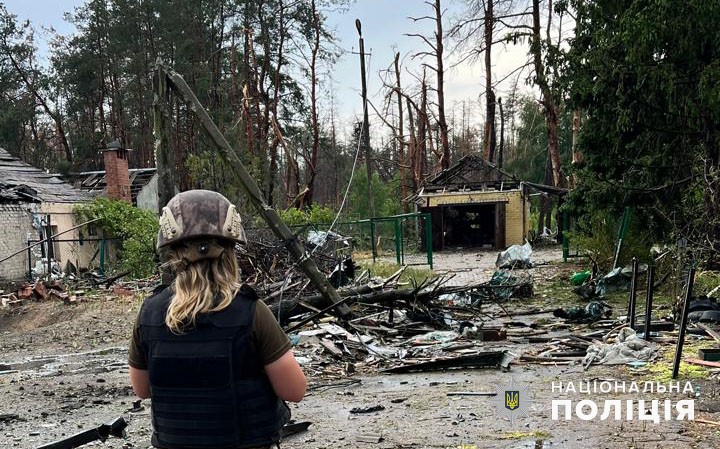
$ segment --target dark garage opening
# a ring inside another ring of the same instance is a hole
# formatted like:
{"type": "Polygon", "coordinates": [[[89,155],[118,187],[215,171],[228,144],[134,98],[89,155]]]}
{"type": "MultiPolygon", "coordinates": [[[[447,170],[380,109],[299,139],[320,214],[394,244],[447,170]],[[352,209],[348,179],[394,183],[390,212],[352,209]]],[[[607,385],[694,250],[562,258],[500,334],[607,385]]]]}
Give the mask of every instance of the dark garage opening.
{"type": "Polygon", "coordinates": [[[504,219],[499,216],[504,210],[503,203],[489,203],[488,204],[448,205],[423,209],[432,214],[433,240],[433,250],[468,248],[497,248],[504,245],[504,231],[503,226],[498,227],[498,223],[504,223],[504,219]]]}

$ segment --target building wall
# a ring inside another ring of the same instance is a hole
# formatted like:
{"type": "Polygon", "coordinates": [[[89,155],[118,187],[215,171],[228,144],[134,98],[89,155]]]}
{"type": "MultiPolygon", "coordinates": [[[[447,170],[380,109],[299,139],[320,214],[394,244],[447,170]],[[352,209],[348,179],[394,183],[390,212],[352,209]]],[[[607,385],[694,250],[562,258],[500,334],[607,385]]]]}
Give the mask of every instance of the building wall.
{"type": "MultiPolygon", "coordinates": [[[[19,204],[0,204],[0,260],[26,247],[28,238],[37,238],[38,232],[32,225],[32,218],[31,213],[36,210],[38,205],[33,203],[23,203],[19,204]]],[[[0,281],[12,281],[24,278],[28,270],[28,260],[27,251],[25,251],[0,264],[0,281]]]]}
{"type": "MultiPolygon", "coordinates": [[[[58,254],[56,254],[56,261],[59,262],[63,271],[67,270],[67,263],[70,262],[77,268],[87,268],[91,266],[96,266],[100,263],[97,257],[91,262],[92,259],[99,247],[100,242],[84,240],[100,237],[100,230],[96,236],[89,235],[89,228],[85,226],[66,233],[58,237],[58,240],[79,240],[82,232],[83,242],[58,242],[54,245],[58,250],[58,254]]],[[[51,225],[57,228],[57,232],[62,232],[80,224],[77,220],[73,212],[75,204],[67,203],[42,203],[40,206],[40,214],[51,214],[51,225]]]]}
{"type": "MultiPolygon", "coordinates": [[[[79,224],[73,212],[74,203],[24,203],[0,205],[0,260],[28,246],[28,239],[38,240],[40,231],[32,224],[45,224],[46,215],[50,215],[50,224],[54,233],[60,233],[79,224]]],[[[63,241],[54,242],[55,258],[63,271],[67,270],[69,261],[78,269],[99,267],[99,257],[96,253],[100,246],[100,241],[90,241],[85,239],[102,238],[99,228],[96,236],[89,235],[89,228],[85,226],[71,231],[57,237],[57,240],[77,240],[73,242],[63,241]],[[79,242],[82,232],[83,242],[79,242]]],[[[28,252],[24,251],[0,264],[0,281],[14,281],[24,279],[28,272],[28,252]]],[[[31,260],[33,267],[43,254],[39,244],[31,250],[31,260]]],[[[106,255],[109,260],[114,251],[109,241],[106,245],[106,255]]]]}
{"type": "Polygon", "coordinates": [[[154,174],[148,183],[138,192],[137,199],[137,208],[149,210],[155,213],[159,213],[160,209],[159,205],[158,184],[158,175],[154,174]]]}
{"type": "Polygon", "coordinates": [[[505,211],[505,242],[507,246],[515,244],[523,244],[527,235],[529,228],[529,203],[520,190],[514,190],[512,191],[462,192],[454,192],[439,194],[426,194],[425,200],[428,207],[434,207],[442,205],[463,204],[502,203],[506,204],[505,211]]]}

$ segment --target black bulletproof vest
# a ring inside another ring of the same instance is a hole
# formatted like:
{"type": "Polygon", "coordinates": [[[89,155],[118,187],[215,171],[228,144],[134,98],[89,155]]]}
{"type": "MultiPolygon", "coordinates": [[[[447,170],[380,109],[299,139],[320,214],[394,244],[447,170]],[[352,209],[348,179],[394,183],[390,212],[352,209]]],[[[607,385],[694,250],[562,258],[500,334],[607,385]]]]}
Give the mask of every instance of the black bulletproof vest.
{"type": "Polygon", "coordinates": [[[146,300],[140,313],[140,328],[144,350],[147,355],[152,399],[153,445],[165,449],[211,448],[234,449],[269,445],[279,441],[281,428],[288,421],[290,413],[286,404],[277,397],[264,371],[252,340],[252,327],[257,295],[251,289],[243,288],[234,299],[230,306],[221,311],[198,316],[195,327],[179,335],[173,334],[165,324],[165,316],[172,297],[170,288],[146,300]]]}

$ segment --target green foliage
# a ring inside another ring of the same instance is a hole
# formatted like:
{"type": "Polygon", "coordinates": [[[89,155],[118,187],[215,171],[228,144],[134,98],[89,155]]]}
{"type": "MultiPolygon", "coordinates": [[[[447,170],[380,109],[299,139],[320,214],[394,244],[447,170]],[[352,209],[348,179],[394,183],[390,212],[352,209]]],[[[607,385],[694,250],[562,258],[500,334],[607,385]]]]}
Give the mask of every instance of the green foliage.
{"type": "MultiPolygon", "coordinates": [[[[589,216],[583,217],[578,223],[575,230],[568,233],[568,237],[573,247],[577,247],[581,254],[589,256],[598,266],[601,273],[605,273],[612,270],[616,247],[622,216],[612,217],[599,213],[589,216]]],[[[637,257],[639,261],[648,262],[650,258],[650,238],[648,234],[637,221],[632,221],[624,238],[618,262],[621,267],[630,263],[633,257],[637,257]]]]}
{"type": "Polygon", "coordinates": [[[76,206],[74,211],[80,220],[84,221],[99,218],[96,226],[104,230],[107,236],[119,239],[120,245],[119,251],[120,269],[131,271],[131,275],[137,277],[145,277],[154,273],[156,269],[155,258],[155,243],[159,226],[157,217],[150,211],[139,209],[124,201],[98,198],[92,202],[76,206]]]}
{"type": "MultiPolygon", "coordinates": [[[[517,134],[514,146],[508,149],[508,153],[506,157],[505,170],[525,181],[540,183],[549,183],[545,178],[548,142],[547,128],[542,108],[538,101],[531,97],[521,97],[519,101],[519,112],[517,128],[517,134]]],[[[570,158],[572,136],[571,135],[571,111],[564,109],[559,117],[560,121],[558,129],[559,151],[563,165],[567,165],[570,158]]]]}
{"type": "Polygon", "coordinates": [[[617,0],[575,1],[569,2],[576,10],[576,34],[567,57],[568,65],[564,77],[570,89],[572,106],[585,111],[579,144],[586,161],[578,173],[579,184],[569,197],[569,207],[579,214],[588,216],[602,211],[617,216],[625,206],[634,206],[638,217],[657,240],[671,240],[684,235],[695,244],[720,250],[720,200],[717,195],[720,139],[720,109],[718,79],[720,63],[720,34],[716,31],[720,18],[720,3],[701,0],[673,1],[617,0]]]}
{"type": "Polygon", "coordinates": [[[320,224],[331,223],[334,219],[336,213],[331,208],[314,204],[310,208],[304,209],[300,209],[292,208],[279,212],[281,219],[289,226],[299,226],[309,224],[320,224]]]}
{"type": "Polygon", "coordinates": [[[383,182],[377,172],[373,173],[372,186],[375,212],[374,217],[370,216],[368,200],[369,195],[368,188],[367,171],[363,168],[358,168],[354,176],[346,208],[347,214],[354,219],[363,219],[396,215],[402,212],[400,193],[399,175],[396,175],[390,182],[383,182]]]}
{"type": "Polygon", "coordinates": [[[696,274],[694,289],[694,293],[697,295],[706,295],[711,292],[713,293],[712,297],[716,298],[720,298],[720,272],[716,271],[701,271],[696,274]]]}

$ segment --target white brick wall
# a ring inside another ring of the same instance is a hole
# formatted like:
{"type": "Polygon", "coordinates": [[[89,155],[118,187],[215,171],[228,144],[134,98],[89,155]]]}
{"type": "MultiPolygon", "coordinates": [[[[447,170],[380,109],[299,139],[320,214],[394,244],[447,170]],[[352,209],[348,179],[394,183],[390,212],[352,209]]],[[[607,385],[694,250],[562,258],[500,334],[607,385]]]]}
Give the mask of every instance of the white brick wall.
{"type": "MultiPolygon", "coordinates": [[[[31,211],[35,210],[38,207],[34,204],[25,203],[27,204],[0,204],[0,259],[3,259],[13,253],[27,246],[27,240],[29,231],[36,238],[37,232],[32,225],[31,211]]],[[[0,264],[0,280],[12,281],[24,278],[28,270],[27,263],[27,252],[23,252],[0,264]]]]}

